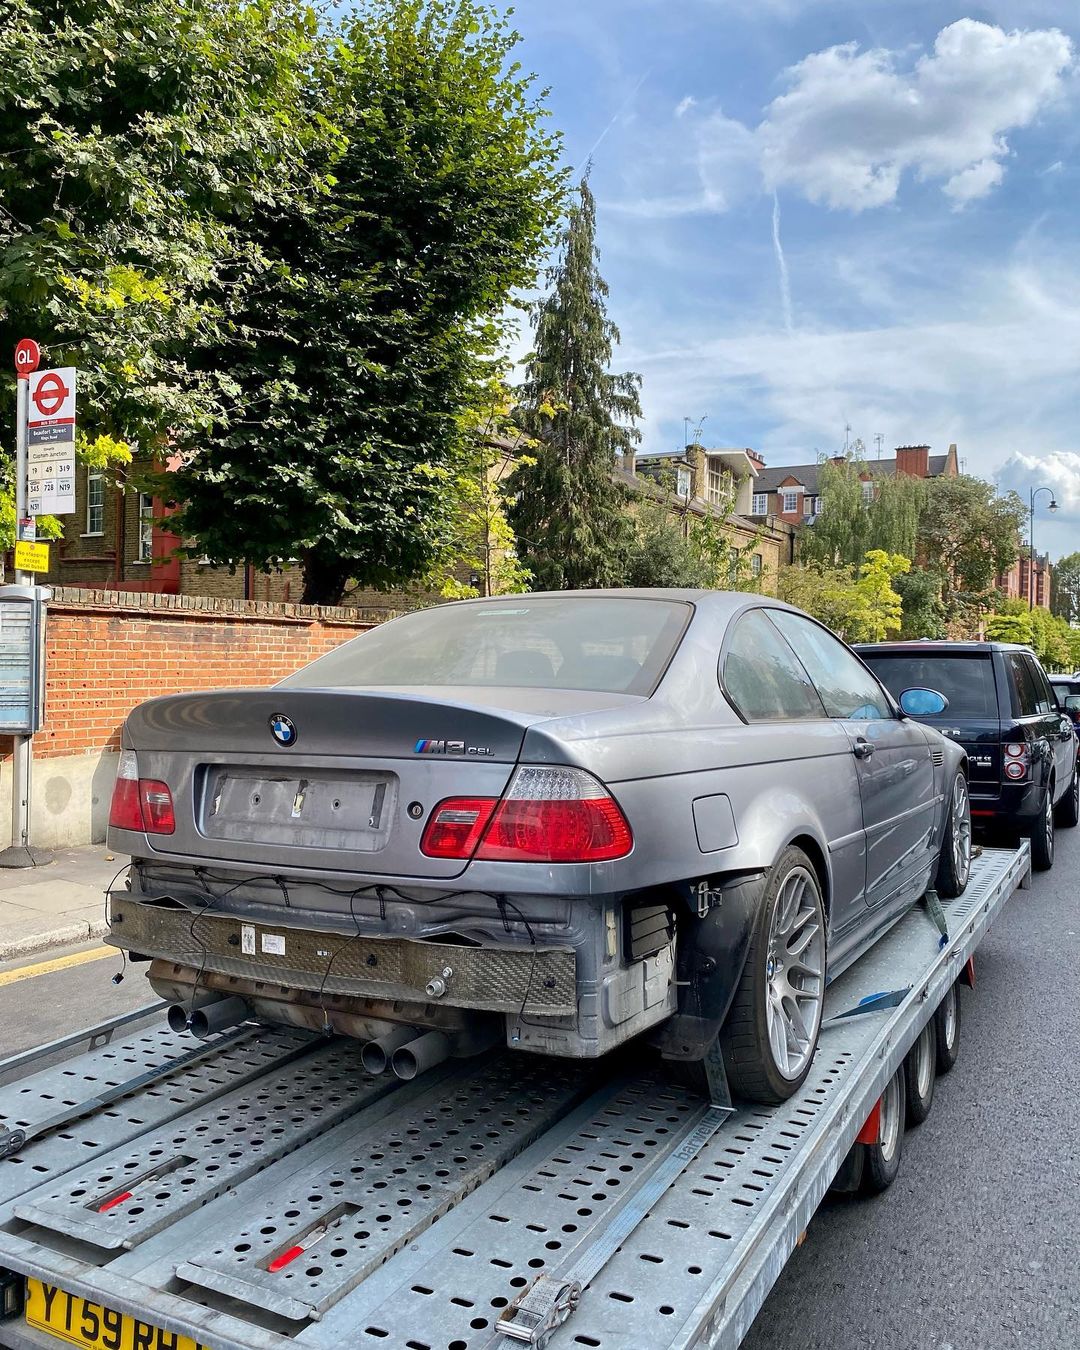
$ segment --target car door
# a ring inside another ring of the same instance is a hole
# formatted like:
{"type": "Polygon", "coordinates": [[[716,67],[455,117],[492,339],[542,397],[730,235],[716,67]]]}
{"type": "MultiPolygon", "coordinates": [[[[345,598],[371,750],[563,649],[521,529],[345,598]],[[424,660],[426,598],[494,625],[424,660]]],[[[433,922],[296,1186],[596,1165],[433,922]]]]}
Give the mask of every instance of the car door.
{"type": "Polygon", "coordinates": [[[841,722],[848,736],[857,767],[866,842],[866,902],[871,908],[914,900],[925,886],[934,851],[940,799],[935,790],[933,765],[928,738],[918,723],[899,714],[879,682],[838,638],[807,617],[779,609],[771,614],[803,662],[830,716],[841,722]]]}
{"type": "Polygon", "coordinates": [[[1070,719],[1066,719],[1059,709],[1054,693],[1040,664],[1033,656],[1025,655],[1023,659],[1028,667],[1035,689],[1037,711],[1043,731],[1052,749],[1056,772],[1056,799],[1061,797],[1071,782],[1076,757],[1075,738],[1070,719]]]}

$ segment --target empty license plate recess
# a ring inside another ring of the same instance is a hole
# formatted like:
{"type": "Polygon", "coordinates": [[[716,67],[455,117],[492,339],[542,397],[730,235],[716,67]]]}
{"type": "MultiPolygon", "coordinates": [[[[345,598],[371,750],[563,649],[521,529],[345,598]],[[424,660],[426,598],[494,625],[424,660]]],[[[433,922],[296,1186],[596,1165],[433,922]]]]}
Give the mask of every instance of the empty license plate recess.
{"type": "Polygon", "coordinates": [[[389,841],[396,803],[397,777],[392,773],[360,772],[344,776],[320,770],[277,772],[261,768],[226,765],[206,765],[201,817],[201,831],[207,837],[269,844],[375,852],[389,841]]]}

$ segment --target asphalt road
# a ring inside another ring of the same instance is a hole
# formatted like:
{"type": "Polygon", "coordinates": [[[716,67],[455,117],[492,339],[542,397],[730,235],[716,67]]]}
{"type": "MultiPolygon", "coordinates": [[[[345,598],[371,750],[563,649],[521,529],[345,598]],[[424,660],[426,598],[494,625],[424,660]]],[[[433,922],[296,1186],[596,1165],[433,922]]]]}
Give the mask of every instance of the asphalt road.
{"type": "MultiPolygon", "coordinates": [[[[940,1079],[929,1121],[907,1135],[900,1177],[887,1194],[874,1200],[826,1200],[743,1344],[747,1350],[1076,1350],[1080,1336],[1080,830],[1061,834],[1056,868],[1014,897],[977,956],[977,989],[964,992],[960,1060],[951,1075],[940,1079]]],[[[110,983],[120,961],[112,956],[0,986],[0,1056],[153,1001],[140,969],[131,967],[119,987],[110,983]]],[[[0,979],[14,967],[0,965],[0,979]]]]}

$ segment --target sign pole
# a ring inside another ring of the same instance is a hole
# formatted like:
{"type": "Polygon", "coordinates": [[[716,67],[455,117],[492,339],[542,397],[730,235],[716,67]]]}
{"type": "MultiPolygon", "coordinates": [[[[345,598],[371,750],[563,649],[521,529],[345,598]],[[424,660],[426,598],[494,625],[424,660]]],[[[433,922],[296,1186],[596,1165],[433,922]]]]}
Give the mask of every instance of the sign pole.
{"type": "MultiPolygon", "coordinates": [[[[27,861],[34,861],[30,850],[30,825],[32,766],[32,737],[28,735],[14,735],[13,740],[11,795],[11,848],[26,850],[27,861]]],[[[29,405],[29,379],[20,374],[17,378],[16,475],[16,540],[23,538],[23,522],[26,517],[27,493],[27,428],[29,405]]],[[[16,570],[16,584],[32,585],[35,581],[32,574],[16,570]]]]}

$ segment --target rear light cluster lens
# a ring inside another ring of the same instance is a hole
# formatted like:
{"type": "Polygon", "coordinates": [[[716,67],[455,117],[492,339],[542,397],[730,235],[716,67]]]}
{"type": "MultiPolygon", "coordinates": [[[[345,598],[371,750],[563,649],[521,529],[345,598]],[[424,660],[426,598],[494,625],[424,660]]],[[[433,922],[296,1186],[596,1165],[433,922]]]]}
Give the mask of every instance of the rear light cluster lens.
{"type": "Polygon", "coordinates": [[[618,804],[600,782],[583,770],[569,768],[523,767],[516,770],[503,799],[454,798],[441,802],[431,815],[420,848],[427,856],[468,860],[565,863],[606,861],[626,856],[634,846],[630,827],[618,804]]]}
{"type": "Polygon", "coordinates": [[[1006,743],[1004,749],[1005,753],[1004,774],[1010,781],[1021,781],[1028,776],[1030,768],[1030,753],[1026,743],[1006,743]]]}
{"type": "Polygon", "coordinates": [[[169,835],[175,832],[175,815],[173,799],[168,785],[159,780],[139,778],[137,755],[132,751],[122,751],[110,809],[109,827],[150,834],[169,835]]]}

